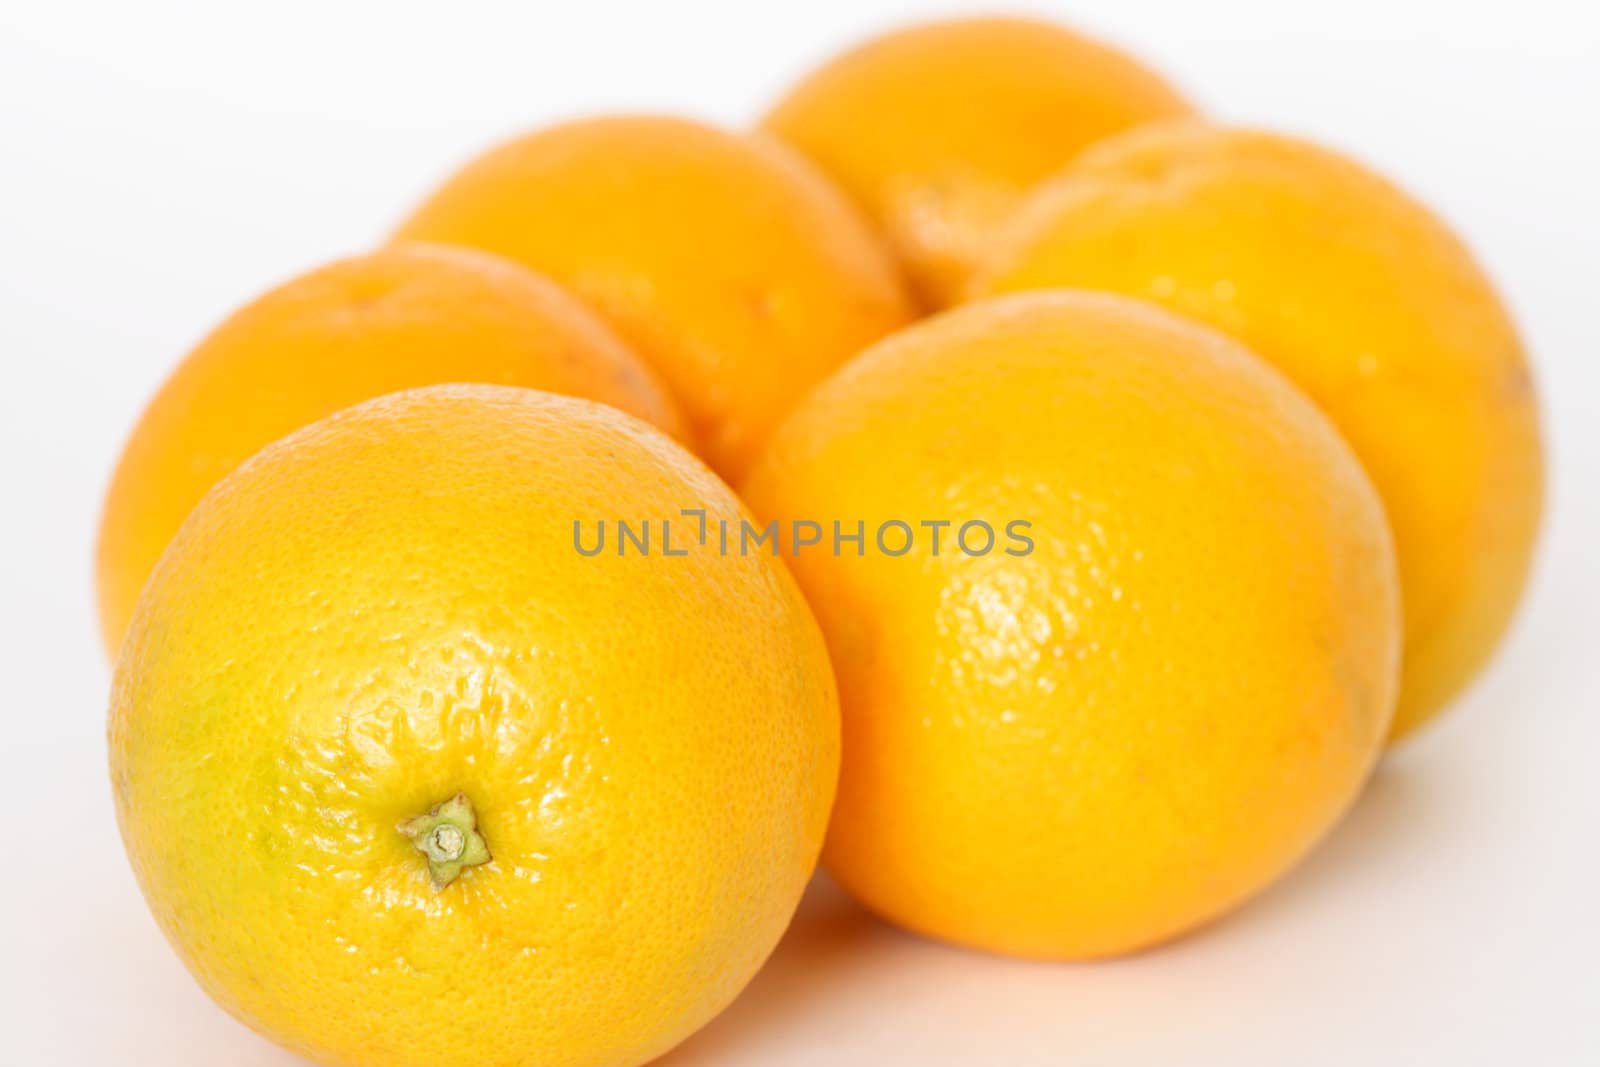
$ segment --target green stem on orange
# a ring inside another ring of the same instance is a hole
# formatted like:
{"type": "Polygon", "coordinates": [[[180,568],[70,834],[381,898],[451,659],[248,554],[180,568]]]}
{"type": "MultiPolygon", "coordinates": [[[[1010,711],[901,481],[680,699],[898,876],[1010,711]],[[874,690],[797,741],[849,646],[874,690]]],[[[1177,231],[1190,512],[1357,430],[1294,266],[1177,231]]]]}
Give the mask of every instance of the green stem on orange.
{"type": "Polygon", "coordinates": [[[400,822],[398,828],[425,857],[434,889],[440,891],[453,882],[463,868],[489,862],[492,857],[484,840],[477,830],[476,815],[465,793],[458,793],[453,797],[439,804],[426,813],[400,822]]]}

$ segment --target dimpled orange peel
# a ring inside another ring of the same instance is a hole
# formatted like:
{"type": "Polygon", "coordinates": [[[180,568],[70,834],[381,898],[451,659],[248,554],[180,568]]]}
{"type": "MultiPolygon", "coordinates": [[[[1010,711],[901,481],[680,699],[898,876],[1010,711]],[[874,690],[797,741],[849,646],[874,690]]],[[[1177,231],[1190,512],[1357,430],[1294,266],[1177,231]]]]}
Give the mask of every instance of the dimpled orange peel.
{"type": "Polygon", "coordinates": [[[1190,106],[1163,78],[1123,53],[1050,22],[1027,18],[987,16],[933,21],[896,30],[844,52],[801,80],[768,114],[762,125],[808,154],[866,208],[888,236],[927,305],[937,308],[954,302],[991,229],[1007,215],[1022,194],[1096,140],[1142,122],[1188,114],[1190,106]]]}
{"type": "Polygon", "coordinates": [[[115,676],[109,727],[117,818],[140,885],[160,926],[208,994],[258,1031],[326,1067],[633,1067],[660,1055],[719,1011],[752,976],[784,930],[817,858],[836,780],[838,705],[824,646],[804,601],[776,559],[721,553],[682,536],[672,553],[579,554],[572,525],[675,516],[685,507],[737,524],[745,512],[729,490],[673,441],[641,421],[590,401],[497,386],[435,386],[361,403],[273,444],[211,489],[174,538],[140,599],[115,676]]]}
{"type": "Polygon", "coordinates": [[[105,648],[116,653],[137,597],[156,560],[185,517],[211,485],[269,442],[350,405],[401,389],[452,382],[483,382],[534,387],[610,403],[681,437],[685,431],[676,406],[652,373],[594,314],[552,283],[509,261],[471,250],[413,244],[336,261],[279,286],[233,313],[185,358],[149,403],[125,448],[108,490],[97,550],[99,603],[105,648]]]}
{"type": "Polygon", "coordinates": [[[1281,369],[1323,407],[1359,455],[1384,499],[1398,551],[1405,615],[1405,665],[1393,735],[1401,737],[1439,713],[1485,663],[1509,624],[1529,570],[1542,510],[1543,460],[1536,398],[1522,344],[1493,286],[1459,240],[1424,207],[1372,172],[1326,149],[1289,137],[1186,121],[1149,127],[1100,144],[1038,191],[992,250],[993,261],[974,289],[978,295],[1061,286],[1109,290],[1150,299],[1226,331],[1281,369]]]}
{"type": "Polygon", "coordinates": [[[1392,713],[1401,636],[1393,550],[1379,500],[1360,464],[1326,418],[1275,370],[1226,337],[1146,303],[1104,294],[1060,292],[977,303],[930,319],[874,346],[810,394],[780,426],[744,486],[745,499],[762,518],[865,520],[869,548],[795,550],[791,566],[823,626],[839,682],[845,733],[840,787],[823,859],[838,880],[872,909],[910,929],[965,945],[1036,958],[1095,958],[1150,947],[1227,912],[1293,865],[1347,809],[1376,760],[1392,713]],[[871,531],[893,521],[911,525],[916,541],[904,556],[877,550],[871,531]],[[987,538],[972,521],[1025,534],[987,538]]]}
{"type": "Polygon", "coordinates": [[[571,122],[539,131],[496,148],[464,167],[432,194],[399,230],[399,236],[473,245],[503,254],[557,278],[598,310],[657,369],[682,402],[707,461],[726,477],[737,477],[764,435],[801,393],[863,347],[911,318],[909,298],[888,253],[860,215],[805,159],[772,139],[725,132],[696,122],[660,116],[624,116],[571,122]]]}

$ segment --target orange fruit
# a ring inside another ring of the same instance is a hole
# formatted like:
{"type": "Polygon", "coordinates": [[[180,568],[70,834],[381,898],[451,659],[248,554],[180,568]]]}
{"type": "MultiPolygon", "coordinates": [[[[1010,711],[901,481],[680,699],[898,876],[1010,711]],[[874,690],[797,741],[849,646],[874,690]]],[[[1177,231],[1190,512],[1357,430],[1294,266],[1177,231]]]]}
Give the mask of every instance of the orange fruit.
{"type": "Polygon", "coordinates": [[[928,22],[904,28],[865,43],[829,61],[794,87],[765,118],[763,125],[813,158],[857,200],[882,227],[929,307],[954,303],[990,230],[1011,211],[1021,194],[1096,140],[1142,122],[1189,113],[1190,106],[1164,79],[1123,53],[1057,25],[1028,18],[982,17],[928,22]]]}
{"type": "Polygon", "coordinates": [[[597,309],[657,369],[682,402],[710,464],[728,477],[736,476],[769,428],[801,393],[863,347],[908,320],[910,305],[888,254],[850,204],[798,155],[768,139],[736,135],[684,120],[662,117],[611,117],[558,125],[503,145],[466,166],[442,185],[399,230],[400,236],[472,245],[499,252],[557,278],[597,309]]]}
{"type": "Polygon", "coordinates": [[[193,350],[170,376],[141,416],[113,475],[101,523],[97,555],[100,616],[106,648],[115,653],[144,582],[173,533],[211,485],[265,445],[330,413],[378,395],[422,385],[455,382],[487,382],[533,387],[605,401],[682,436],[682,417],[651,371],[578,301],[548,281],[506,260],[463,249],[404,245],[332,263],[280,286],[235,312],[193,350]]]}
{"type": "Polygon", "coordinates": [[[317,1063],[342,1067],[630,1067],[659,1055],[719,1011],[751,977],[784,930],[816,860],[834,787],[838,752],[837,701],[825,650],[807,606],[776,559],[720,553],[683,536],[671,555],[575,551],[574,523],[638,519],[703,507],[710,523],[741,520],[742,506],[699,462],[647,424],[590,401],[497,386],[438,386],[377,398],[278,441],[212,488],[175,537],[142,596],[114,677],[109,744],[117,815],[138,880],[162,929],[207,992],[243,1022],[317,1063]]]}
{"type": "Polygon", "coordinates": [[[1521,342],[1493,287],[1460,241],[1435,216],[1386,181],[1331,151],[1280,135],[1177,122],[1134,132],[1096,147],[1037,192],[996,247],[979,295],[1058,286],[1109,290],[1151,299],[1224,330],[1279,367],[1319,403],[1356,449],[1385,501],[1399,556],[1406,624],[1404,673],[1393,733],[1403,736],[1439,712],[1485,663],[1509,623],[1526,578],[1540,520],[1543,468],[1536,400],[1521,342]]]}
{"type": "Polygon", "coordinates": [[[799,521],[839,522],[866,542],[792,547],[791,566],[819,619],[837,672],[844,723],[844,764],[823,860],[838,880],[872,909],[916,931],[970,946],[1031,957],[1099,957],[1151,946],[1222,914],[1273,880],[1314,844],[1355,798],[1380,750],[1394,703],[1400,631],[1393,551],[1379,499],[1354,455],[1323,415],[1272,368],[1223,336],[1144,303],[1103,294],[1057,293],[1014,297],[951,311],[882,341],[812,392],[777,430],[743,489],[752,509],[784,530],[799,521]]]}

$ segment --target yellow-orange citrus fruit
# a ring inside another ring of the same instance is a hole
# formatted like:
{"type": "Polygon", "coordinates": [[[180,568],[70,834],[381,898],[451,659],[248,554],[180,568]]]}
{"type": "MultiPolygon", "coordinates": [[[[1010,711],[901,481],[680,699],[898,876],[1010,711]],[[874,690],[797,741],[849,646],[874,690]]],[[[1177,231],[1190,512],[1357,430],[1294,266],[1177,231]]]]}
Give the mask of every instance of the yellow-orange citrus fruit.
{"type": "Polygon", "coordinates": [[[1428,211],[1389,183],[1336,153],[1291,138],[1190,122],[1158,125],[1105,142],[1039,190],[998,244],[979,294],[1062,286],[1109,290],[1151,299],[1228,332],[1283,370],[1327,411],[1359,455],[1384,499],[1399,555],[1405,622],[1405,664],[1393,735],[1401,736],[1438,713],[1486,661],[1509,623],[1526,578],[1540,520],[1543,464],[1535,396],[1521,342],[1490,282],[1455,236],[1428,211]]]}
{"type": "Polygon", "coordinates": [[[562,124],[507,143],[465,166],[434,193],[400,229],[400,236],[473,245],[501,253],[557,278],[603,314],[663,376],[688,413],[703,453],[714,468],[732,478],[797,396],[867,344],[909,320],[909,298],[887,251],[855,209],[809,163],[779,143],[668,117],[612,117],[562,124]]]}
{"type": "Polygon", "coordinates": [[[1358,462],[1327,419],[1277,372],[1229,339],[1145,303],[1103,294],[1024,294],[946,313],[877,344],[809,395],[775,433],[745,487],[752,510],[786,528],[798,521],[836,521],[866,544],[836,543],[830,527],[820,546],[791,547],[793,569],[821,622],[838,678],[844,722],[844,767],[823,860],[838,880],[874,910],[912,929],[961,944],[1037,958],[1095,957],[1132,951],[1180,934],[1240,903],[1304,854],[1356,796],[1383,743],[1397,682],[1400,627],[1392,545],[1379,500],[1358,462]]]}
{"type": "Polygon", "coordinates": [[[273,444],[214,487],[185,522],[143,592],[116,671],[109,724],[115,804],[128,854],[157,921],[204,988],[240,1020],[320,1064],[342,1067],[630,1067],[657,1056],[718,1012],[750,978],[783,932],[817,858],[835,783],[839,738],[836,694],[820,633],[791,579],[771,557],[725,555],[682,536],[671,552],[579,554],[573,524],[679,515],[679,508],[703,508],[710,522],[741,519],[737,498],[693,457],[647,424],[594,402],[499,386],[436,386],[366,401],[273,444]]]}
{"type": "Polygon", "coordinates": [[[1189,105],[1165,80],[1123,53],[1049,22],[1013,17],[978,17],[921,23],[867,42],[831,60],[796,85],[763,121],[765,126],[813,158],[864,206],[883,228],[927,304],[939,307],[954,302],[991,228],[1013,208],[1020,195],[1094,141],[1138,123],[1189,113],[1189,105]]]}
{"type": "Polygon", "coordinates": [[[112,654],[119,646],[141,587],[171,537],[209,487],[266,444],[342,408],[390,392],[431,384],[478,382],[516,385],[597,399],[644,418],[681,437],[686,431],[675,405],[653,374],[593,313],[554,284],[511,262],[484,253],[416,244],[398,246],[324,266],[278,287],[234,313],[184,359],[148,405],[124,450],[108,491],[98,544],[98,584],[103,638],[112,654]]]}

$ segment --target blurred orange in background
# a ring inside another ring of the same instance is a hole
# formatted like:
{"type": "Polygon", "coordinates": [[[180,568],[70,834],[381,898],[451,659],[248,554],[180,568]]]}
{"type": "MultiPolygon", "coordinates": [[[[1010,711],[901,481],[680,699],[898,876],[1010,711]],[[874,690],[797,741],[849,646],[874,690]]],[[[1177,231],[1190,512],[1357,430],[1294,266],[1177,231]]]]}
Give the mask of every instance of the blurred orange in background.
{"type": "Polygon", "coordinates": [[[885,232],[929,308],[954,303],[992,228],[1014,207],[1018,197],[1095,141],[1144,121],[1187,114],[1191,105],[1161,76],[1120,51],[1054,23],[1030,18],[978,17],[929,22],[906,27],[865,42],[828,61],[795,85],[764,119],[762,125],[805,152],[846,189],[885,232]]]}
{"type": "Polygon", "coordinates": [[[807,160],[772,139],[731,133],[685,119],[640,116],[591,119],[551,127],[493,149],[449,178],[397,231],[401,238],[447,241],[493,250],[552,276],[594,307],[653,365],[681,401],[706,461],[726,478],[737,478],[768,432],[802,393],[868,344],[912,318],[912,305],[889,254],[856,209],[807,160]]]}
{"type": "Polygon", "coordinates": [[[521,266],[482,252],[410,243],[329,264],[273,289],[232,314],[179,364],[149,404],[125,446],[108,490],[96,551],[101,630],[107,651],[115,654],[144,581],[174,533],[209,487],[268,443],[342,408],[390,392],[430,384],[474,382],[525,386],[602,401],[652,422],[680,439],[688,433],[676,406],[649,368],[592,313],[556,285],[521,266]]]}

